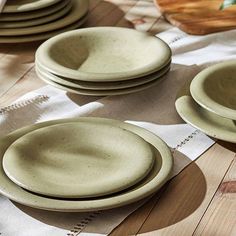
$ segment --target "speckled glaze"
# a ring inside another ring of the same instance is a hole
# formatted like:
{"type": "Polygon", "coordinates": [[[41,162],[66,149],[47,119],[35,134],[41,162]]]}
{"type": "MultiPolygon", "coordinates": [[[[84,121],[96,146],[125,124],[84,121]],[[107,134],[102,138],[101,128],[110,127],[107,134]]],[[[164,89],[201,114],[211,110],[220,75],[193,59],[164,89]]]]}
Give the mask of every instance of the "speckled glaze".
{"type": "Polygon", "coordinates": [[[36,60],[36,69],[39,74],[47,79],[60,84],[63,85],[71,87],[80,89],[95,90],[106,90],[121,89],[128,88],[140,85],[142,85],[160,78],[162,76],[166,74],[170,69],[170,62],[164,67],[160,70],[149,75],[141,77],[134,79],[122,81],[108,82],[90,82],[86,81],[74,80],[63,77],[58,76],[53,74],[49,72],[45,69],[40,66],[36,60]]]}
{"type": "Polygon", "coordinates": [[[42,9],[49,6],[53,5],[57,3],[62,0],[36,0],[32,1],[26,0],[8,0],[2,12],[5,13],[14,12],[26,12],[34,10],[42,9]]]}
{"type": "Polygon", "coordinates": [[[63,1],[60,1],[57,3],[51,6],[47,7],[43,9],[36,10],[27,12],[13,13],[2,13],[1,11],[0,18],[0,22],[4,22],[5,21],[10,22],[30,20],[41,17],[46,16],[53,14],[58,11],[65,7],[70,1],[71,0],[67,0],[63,1]]]}
{"type": "Polygon", "coordinates": [[[36,53],[36,60],[48,71],[57,75],[66,77],[71,79],[85,81],[103,82],[112,81],[119,81],[137,78],[157,71],[164,67],[170,60],[171,56],[171,51],[167,44],[160,39],[149,34],[131,29],[115,27],[96,27],[77,30],[64,34],[59,35],[44,42],[39,48],[36,53]]]}
{"type": "Polygon", "coordinates": [[[155,161],[153,169],[145,179],[133,187],[120,193],[110,195],[106,197],[102,197],[93,199],[74,200],[58,199],[48,198],[36,195],[25,190],[18,186],[9,179],[4,172],[1,164],[0,169],[0,193],[14,201],[31,207],[55,211],[76,212],[82,212],[109,209],[125,205],[142,199],[156,192],[168,179],[172,169],[173,163],[171,152],[165,143],[155,135],[142,128],[126,123],[110,119],[96,118],[80,118],[76,119],[72,119],[56,120],[37,124],[23,128],[12,133],[1,139],[0,144],[0,157],[1,159],[7,149],[15,140],[28,133],[37,129],[51,125],[68,122],[91,122],[98,125],[102,124],[111,125],[130,131],[141,137],[155,148],[155,161]]]}
{"type": "Polygon", "coordinates": [[[205,133],[210,136],[215,138],[234,143],[236,143],[236,125],[235,121],[230,119],[224,118],[202,107],[197,103],[194,100],[191,96],[189,88],[190,84],[186,84],[184,88],[180,91],[175,103],[176,110],[183,120],[205,133]]]}
{"type": "Polygon", "coordinates": [[[29,20],[12,22],[1,22],[0,20],[0,30],[2,29],[13,28],[13,29],[25,27],[35,26],[48,23],[58,19],[62,17],[68,13],[71,9],[72,5],[73,4],[69,3],[62,9],[52,14],[38,18],[29,20]]]}
{"type": "Polygon", "coordinates": [[[154,163],[154,151],[151,145],[146,142],[139,136],[126,130],[110,125],[100,125],[83,122],[58,124],[33,131],[17,139],[8,149],[4,155],[3,160],[3,167],[5,172],[10,179],[18,185],[33,192],[48,196],[63,198],[82,198],[102,196],[121,191],[134,185],[148,175],[152,168],[154,163]]]}
{"type": "Polygon", "coordinates": [[[190,87],[191,94],[195,101],[199,104],[206,109],[219,115],[223,117],[231,119],[236,120],[236,60],[230,61],[217,64],[209,67],[198,74],[193,80],[190,87]]]}
{"type": "Polygon", "coordinates": [[[1,29],[0,32],[0,36],[17,36],[37,34],[51,31],[55,30],[60,29],[76,22],[80,19],[87,13],[89,4],[88,1],[82,0],[72,0],[72,8],[70,12],[65,16],[55,21],[46,24],[35,26],[22,28],[12,29],[1,29]]]}

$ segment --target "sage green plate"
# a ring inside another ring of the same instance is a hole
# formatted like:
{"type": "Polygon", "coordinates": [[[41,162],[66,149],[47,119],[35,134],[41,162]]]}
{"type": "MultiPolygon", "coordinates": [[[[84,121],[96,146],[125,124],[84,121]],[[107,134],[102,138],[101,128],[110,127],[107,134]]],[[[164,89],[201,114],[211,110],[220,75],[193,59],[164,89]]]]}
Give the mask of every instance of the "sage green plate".
{"type": "Polygon", "coordinates": [[[86,21],[87,20],[87,16],[82,17],[79,21],[74,23],[70,25],[57,30],[52,31],[39,34],[35,34],[23,36],[11,36],[7,37],[3,36],[2,38],[0,35],[0,43],[22,43],[38,41],[47,39],[56,35],[62,33],[75,29],[82,26],[86,21]]]}
{"type": "Polygon", "coordinates": [[[111,125],[101,124],[100,125],[83,122],[59,124],[35,130],[17,139],[6,151],[3,158],[3,168],[8,177],[16,184],[30,191],[47,196],[62,198],[82,198],[102,196],[118,192],[128,188],[134,185],[148,175],[152,168],[154,163],[154,151],[150,144],[137,135],[129,131],[111,125]]]}
{"type": "Polygon", "coordinates": [[[60,1],[57,3],[51,6],[47,7],[43,9],[36,10],[27,12],[13,13],[5,13],[1,12],[0,17],[0,22],[6,21],[8,22],[13,21],[21,21],[30,20],[41,17],[50,15],[60,10],[66,6],[72,0],[63,0],[65,1],[60,1]]]}
{"type": "Polygon", "coordinates": [[[223,117],[231,119],[236,120],[236,60],[230,61],[217,64],[209,67],[198,74],[193,80],[190,87],[191,94],[195,101],[199,104],[206,109],[219,115],[223,117]]]}
{"type": "Polygon", "coordinates": [[[50,15],[30,20],[23,21],[9,22],[0,22],[0,31],[3,29],[13,29],[27,27],[40,25],[51,22],[60,18],[67,14],[71,9],[73,4],[69,3],[62,9],[50,15]]]}
{"type": "Polygon", "coordinates": [[[60,19],[57,20],[43,25],[28,27],[24,28],[12,29],[1,29],[0,32],[0,36],[20,36],[24,35],[37,34],[45,32],[47,32],[65,27],[76,22],[80,19],[87,13],[89,4],[87,0],[72,0],[72,8],[70,12],[65,16],[60,19]]]}
{"type": "Polygon", "coordinates": [[[2,12],[6,13],[11,12],[27,12],[29,11],[41,9],[55,4],[60,1],[63,1],[61,0],[8,0],[5,6],[4,7],[2,12]]]}
{"type": "Polygon", "coordinates": [[[180,92],[176,100],[175,105],[176,109],[178,113],[184,121],[188,123],[210,136],[215,138],[234,143],[236,143],[236,122],[232,120],[219,116],[216,114],[211,112],[200,106],[194,100],[191,96],[189,88],[190,84],[187,84],[180,92]]]}
{"type": "Polygon", "coordinates": [[[20,129],[12,133],[1,139],[0,144],[0,159],[2,157],[9,146],[20,137],[34,130],[51,125],[68,122],[90,122],[98,125],[103,124],[112,125],[133,132],[141,137],[155,148],[155,161],[153,169],[144,180],[131,188],[116,194],[109,195],[109,196],[92,199],[70,200],[66,200],[43,197],[24,190],[9,179],[6,175],[1,164],[0,169],[0,193],[14,201],[31,207],[54,211],[77,212],[82,212],[98,210],[103,210],[121,206],[135,202],[149,196],[157,191],[168,180],[173,164],[172,156],[170,151],[166,144],[159,138],[152,133],[142,128],[126,123],[109,119],[97,118],[78,118],[76,119],[72,119],[56,120],[37,124],[20,129]]]}
{"type": "MultiPolygon", "coordinates": [[[[36,73],[40,79],[47,83],[48,84],[62,90],[73,93],[83,95],[95,96],[99,96],[118,95],[127,94],[140,91],[148,88],[158,84],[159,83],[166,78],[163,76],[156,79],[150,82],[140,85],[132,87],[130,87],[122,89],[99,90],[84,89],[76,88],[68,86],[63,85],[59,83],[53,81],[46,77],[48,76],[44,74],[43,75],[36,69],[36,73]]],[[[165,73],[168,73],[169,69],[168,71],[165,73]]]]}
{"type": "Polygon", "coordinates": [[[135,79],[122,81],[112,82],[90,82],[75,80],[70,79],[63,77],[58,76],[46,71],[47,70],[43,68],[36,62],[36,69],[41,76],[60,84],[63,85],[75,88],[93,90],[105,90],[118,89],[122,89],[136,86],[144,84],[150,82],[159,78],[165,74],[170,70],[170,62],[164,67],[159,71],[155,72],[150,75],[149,75],[135,79]]]}
{"type": "Polygon", "coordinates": [[[58,35],[44,42],[38,49],[36,53],[36,58],[38,62],[42,66],[48,71],[57,75],[77,80],[98,82],[117,81],[127,80],[147,75],[162,69],[171,59],[171,51],[168,45],[160,39],[149,34],[131,29],[115,27],[92,27],[58,35]]]}

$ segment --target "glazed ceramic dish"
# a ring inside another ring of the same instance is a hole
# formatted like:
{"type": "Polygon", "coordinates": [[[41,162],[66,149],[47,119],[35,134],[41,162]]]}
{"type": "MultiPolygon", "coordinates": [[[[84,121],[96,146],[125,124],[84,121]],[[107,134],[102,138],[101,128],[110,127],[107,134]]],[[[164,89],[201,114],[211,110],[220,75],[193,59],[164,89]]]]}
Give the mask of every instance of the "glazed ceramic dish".
{"type": "Polygon", "coordinates": [[[110,125],[100,125],[82,122],[75,123],[59,124],[35,130],[17,139],[8,149],[4,155],[3,160],[3,167],[5,172],[10,179],[18,185],[26,189],[39,194],[61,198],[82,198],[102,196],[121,191],[134,185],[144,178],[152,169],[154,162],[154,151],[151,145],[146,142],[139,136],[129,131],[110,125]]]}
{"type": "Polygon", "coordinates": [[[63,1],[61,0],[36,0],[32,1],[26,0],[8,0],[6,4],[3,9],[4,14],[5,13],[12,12],[27,12],[29,11],[41,9],[55,4],[60,1],[63,1]]]}
{"type": "Polygon", "coordinates": [[[24,190],[9,179],[4,172],[2,166],[0,166],[0,193],[14,201],[31,207],[55,211],[76,212],[82,212],[98,210],[103,210],[122,206],[142,199],[149,196],[154,193],[168,180],[173,164],[171,153],[169,149],[165,143],[155,135],[142,128],[126,123],[108,119],[96,118],[80,118],[76,119],[69,119],[45,122],[20,129],[10,134],[1,140],[0,145],[0,157],[2,157],[7,149],[15,140],[28,133],[37,129],[51,125],[68,122],[91,122],[98,125],[103,124],[112,125],[132,132],[141,137],[155,148],[155,163],[153,168],[149,175],[141,182],[131,188],[116,194],[111,195],[94,199],[72,200],[66,200],[42,197],[24,190]]]}
{"type": "Polygon", "coordinates": [[[14,29],[1,29],[0,32],[0,36],[17,36],[26,35],[37,34],[50,31],[59,29],[67,26],[76,22],[86,14],[88,10],[88,1],[82,0],[72,0],[72,8],[70,12],[64,17],[58,20],[47,24],[31,27],[22,28],[14,29]]]}
{"type": "Polygon", "coordinates": [[[53,14],[39,18],[30,20],[23,21],[9,22],[0,22],[0,30],[2,29],[11,28],[15,29],[18,28],[34,26],[40,25],[51,22],[60,18],[67,14],[70,10],[73,4],[69,3],[62,9],[58,11],[53,14]]]}
{"type": "Polygon", "coordinates": [[[90,82],[75,80],[70,79],[63,77],[58,76],[53,74],[49,72],[45,69],[40,66],[36,60],[36,69],[41,76],[47,78],[52,81],[63,85],[81,89],[98,90],[99,90],[122,89],[136,86],[144,84],[152,81],[157,79],[165,74],[169,71],[170,67],[170,63],[169,63],[159,71],[149,75],[135,79],[122,81],[112,82],[90,82]]]}
{"type": "Polygon", "coordinates": [[[119,81],[131,79],[147,75],[157,71],[164,67],[171,60],[171,51],[167,44],[157,37],[151,36],[146,33],[140,32],[133,29],[114,27],[97,27],[91,28],[83,29],[64,34],[59,35],[44,42],[39,48],[36,53],[36,60],[48,71],[57,75],[77,80],[86,81],[102,82],[111,81],[119,81]]]}
{"type": "Polygon", "coordinates": [[[33,20],[31,19],[39,18],[45,16],[51,15],[65,7],[71,0],[63,0],[65,1],[60,1],[57,3],[51,6],[47,7],[42,10],[42,9],[27,12],[13,13],[2,13],[1,11],[0,18],[0,22],[7,21],[7,22],[16,21],[33,20]]]}
{"type": "Polygon", "coordinates": [[[230,62],[225,62],[217,64],[206,69],[199,73],[193,80],[190,87],[191,94],[195,101],[201,105],[202,107],[223,117],[231,119],[236,120],[236,61],[228,61],[230,62]]]}
{"type": "Polygon", "coordinates": [[[22,43],[38,41],[47,39],[61,33],[63,33],[67,31],[75,29],[82,26],[86,21],[87,20],[87,16],[82,17],[79,21],[72,24],[66,27],[64,27],[61,29],[48,32],[39,34],[35,34],[24,36],[15,36],[17,37],[12,36],[6,37],[1,37],[0,35],[0,43],[22,43]]]}
{"type": "MultiPolygon", "coordinates": [[[[59,83],[53,81],[44,74],[42,75],[36,68],[36,72],[39,78],[48,84],[53,86],[59,89],[69,92],[82,95],[96,96],[100,96],[117,95],[127,94],[140,91],[156,85],[166,78],[163,76],[152,81],[144,84],[132,87],[121,89],[100,90],[81,89],[63,85],[59,83]]],[[[169,71],[165,72],[168,73],[168,72],[169,71]]]]}
{"type": "Polygon", "coordinates": [[[178,113],[184,121],[188,123],[210,136],[215,138],[234,143],[236,143],[236,125],[235,121],[220,116],[205,109],[195,102],[191,96],[189,89],[189,84],[187,84],[180,92],[177,98],[175,103],[176,109],[178,113]]]}

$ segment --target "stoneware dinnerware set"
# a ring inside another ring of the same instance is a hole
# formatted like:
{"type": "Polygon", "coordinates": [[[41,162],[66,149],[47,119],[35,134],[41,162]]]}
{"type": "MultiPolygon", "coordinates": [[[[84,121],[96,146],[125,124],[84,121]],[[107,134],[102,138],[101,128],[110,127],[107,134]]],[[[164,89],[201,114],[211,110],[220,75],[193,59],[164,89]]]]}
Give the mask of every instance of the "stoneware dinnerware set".
{"type": "Polygon", "coordinates": [[[3,8],[2,12],[0,14],[0,43],[19,43],[35,41],[47,39],[56,35],[60,33],[80,27],[84,23],[86,19],[86,14],[88,11],[88,7],[89,1],[85,0],[37,0],[33,1],[25,0],[8,0],[3,8]]]}
{"type": "Polygon", "coordinates": [[[171,57],[171,51],[168,45],[160,39],[151,35],[131,29],[115,27],[95,27],[75,30],[58,35],[44,42],[38,49],[36,53],[36,70],[38,77],[54,87],[74,93],[85,95],[97,96],[125,94],[142,90],[154,85],[162,81],[163,77],[170,69],[171,57]]]}
{"type": "Polygon", "coordinates": [[[186,84],[178,94],[175,104],[177,111],[183,120],[212,137],[226,141],[236,143],[236,71],[236,61],[228,61],[211,66],[201,72],[192,80],[191,84],[186,84]]]}
{"type": "Polygon", "coordinates": [[[144,129],[127,123],[109,119],[83,117],[85,118],[57,120],[41,123],[22,128],[7,135],[0,140],[0,156],[2,164],[0,168],[0,193],[14,201],[31,207],[54,211],[79,212],[109,209],[125,205],[140,200],[153,194],[168,180],[173,164],[171,152],[165,143],[155,135],[144,129]]]}

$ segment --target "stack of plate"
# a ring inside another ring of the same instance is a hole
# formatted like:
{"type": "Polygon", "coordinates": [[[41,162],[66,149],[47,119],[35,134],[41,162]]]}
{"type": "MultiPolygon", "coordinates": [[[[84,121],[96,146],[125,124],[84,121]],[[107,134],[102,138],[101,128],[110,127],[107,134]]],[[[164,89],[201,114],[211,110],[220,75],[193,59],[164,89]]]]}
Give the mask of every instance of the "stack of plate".
{"type": "Polygon", "coordinates": [[[230,61],[218,64],[217,64],[206,69],[201,72],[192,80],[191,84],[186,84],[184,88],[180,92],[175,103],[177,111],[184,120],[200,130],[213,137],[219,139],[231,142],[236,143],[236,61],[230,61]]]}
{"type": "Polygon", "coordinates": [[[124,94],[139,91],[159,83],[164,75],[169,71],[171,60],[171,51],[167,44],[158,38],[136,30],[116,27],[96,27],[71,31],[61,34],[50,39],[43,43],[36,52],[36,70],[38,77],[51,85],[64,90],[78,94],[99,96],[124,94]]]}
{"type": "Polygon", "coordinates": [[[153,194],[167,181],[172,168],[172,157],[169,149],[163,141],[153,134],[140,127],[114,120],[98,118],[79,118],[75,119],[55,120],[26,127],[12,133],[0,140],[0,155],[2,164],[0,171],[0,193],[15,201],[32,207],[56,211],[89,211],[113,208],[140,200],[153,194]]]}
{"type": "Polygon", "coordinates": [[[17,1],[7,1],[7,2],[0,16],[0,43],[13,43],[28,42],[40,40],[47,39],[60,33],[77,28],[82,25],[85,21],[88,10],[88,0],[35,0],[37,1],[29,0],[19,0],[17,1]]]}

